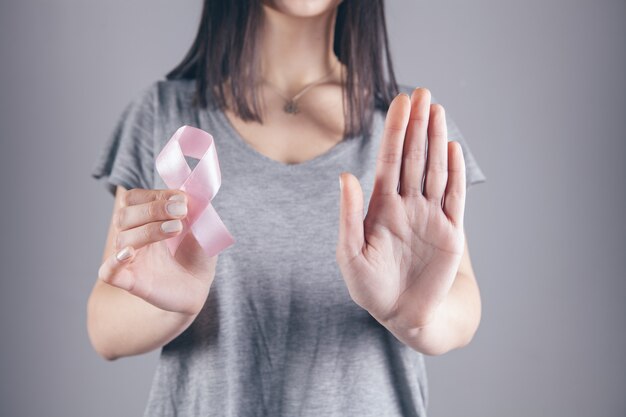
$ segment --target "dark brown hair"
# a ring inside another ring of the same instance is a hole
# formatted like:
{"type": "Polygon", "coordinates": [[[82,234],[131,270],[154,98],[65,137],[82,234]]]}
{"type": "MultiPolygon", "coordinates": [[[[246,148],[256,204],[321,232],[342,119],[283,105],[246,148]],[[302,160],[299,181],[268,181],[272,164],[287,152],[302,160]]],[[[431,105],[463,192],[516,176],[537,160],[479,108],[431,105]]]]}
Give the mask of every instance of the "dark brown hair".
{"type": "MultiPolygon", "coordinates": [[[[227,108],[227,95],[225,89],[228,84],[233,100],[233,110],[241,119],[262,122],[256,90],[258,72],[257,41],[263,12],[261,0],[205,0],[197,35],[190,49],[180,64],[166,75],[166,79],[195,79],[196,91],[193,104],[206,108],[208,103],[207,94],[209,89],[213,92],[214,104],[221,109],[227,108]]],[[[346,118],[344,137],[348,137],[371,133],[372,113],[375,108],[387,110],[391,101],[399,92],[394,73],[388,42],[383,0],[345,0],[338,6],[333,45],[334,52],[340,62],[346,66],[347,73],[345,78],[343,99],[346,118]]]]}

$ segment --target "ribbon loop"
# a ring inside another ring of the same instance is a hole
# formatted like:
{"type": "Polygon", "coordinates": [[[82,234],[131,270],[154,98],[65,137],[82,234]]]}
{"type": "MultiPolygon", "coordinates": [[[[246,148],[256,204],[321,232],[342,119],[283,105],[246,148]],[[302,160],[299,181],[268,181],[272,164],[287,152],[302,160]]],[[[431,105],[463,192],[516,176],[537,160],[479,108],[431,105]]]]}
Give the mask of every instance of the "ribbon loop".
{"type": "Polygon", "coordinates": [[[183,229],[179,234],[165,241],[173,257],[181,242],[187,233],[191,231],[195,238],[208,256],[214,256],[233,244],[234,239],[211,204],[221,185],[221,173],[214,140],[210,134],[198,128],[185,125],[177,130],[164,147],[156,158],[156,169],[166,185],[171,189],[179,189],[188,195],[188,215],[182,219],[183,229]],[[199,160],[194,169],[190,168],[185,159],[185,155],[199,160]]]}

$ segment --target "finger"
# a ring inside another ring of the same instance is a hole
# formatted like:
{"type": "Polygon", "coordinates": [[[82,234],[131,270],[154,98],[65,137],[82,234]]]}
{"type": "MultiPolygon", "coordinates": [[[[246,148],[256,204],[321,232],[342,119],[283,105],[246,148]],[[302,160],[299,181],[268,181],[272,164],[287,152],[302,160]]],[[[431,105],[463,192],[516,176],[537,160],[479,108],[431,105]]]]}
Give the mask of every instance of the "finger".
{"type": "Polygon", "coordinates": [[[426,161],[426,151],[427,131],[430,113],[431,95],[430,91],[425,88],[416,88],[411,95],[411,114],[408,124],[406,137],[404,141],[402,166],[400,184],[400,194],[404,197],[422,195],[422,185],[426,161]]]}
{"type": "Polygon", "coordinates": [[[141,226],[119,232],[116,239],[115,249],[118,250],[127,246],[131,246],[138,249],[149,244],[173,237],[182,231],[183,225],[180,219],[161,221],[148,223],[141,226]]]}
{"type": "Polygon", "coordinates": [[[152,189],[147,189],[135,188],[127,191],[124,195],[122,202],[122,206],[129,206],[146,203],[159,200],[166,200],[171,196],[179,194],[185,198],[186,198],[185,194],[183,191],[176,189],[160,189],[156,190],[152,189]]]}
{"type": "Polygon", "coordinates": [[[340,210],[338,243],[336,250],[337,260],[341,262],[349,262],[355,257],[361,254],[364,244],[363,207],[363,193],[359,182],[357,178],[348,172],[340,174],[340,210]]]}
{"type": "Polygon", "coordinates": [[[390,106],[387,113],[383,135],[377,159],[376,168],[376,176],[372,193],[381,195],[390,194],[397,194],[402,158],[402,149],[410,112],[410,100],[407,94],[402,93],[395,97],[390,106]]]}
{"type": "Polygon", "coordinates": [[[448,163],[447,158],[448,153],[447,148],[447,128],[445,118],[445,110],[439,103],[430,105],[430,116],[428,130],[428,137],[427,154],[426,171],[424,183],[424,195],[427,199],[441,203],[447,182],[448,163]]]}
{"type": "Polygon", "coordinates": [[[448,148],[449,152],[448,175],[448,181],[444,201],[444,211],[448,217],[455,225],[459,226],[463,225],[465,203],[466,197],[466,180],[465,163],[460,143],[456,141],[450,141],[448,148]]]}
{"type": "Polygon", "coordinates": [[[184,194],[177,193],[170,196],[168,200],[158,199],[150,202],[120,207],[116,213],[116,225],[119,230],[127,230],[133,228],[152,222],[171,219],[182,218],[187,214],[187,210],[186,198],[184,194]]]}
{"type": "Polygon", "coordinates": [[[136,251],[130,246],[112,254],[103,262],[98,271],[98,279],[99,279],[111,285],[127,290],[131,290],[133,286],[133,280],[131,274],[125,274],[121,273],[125,266],[129,264],[134,258],[136,251]]]}

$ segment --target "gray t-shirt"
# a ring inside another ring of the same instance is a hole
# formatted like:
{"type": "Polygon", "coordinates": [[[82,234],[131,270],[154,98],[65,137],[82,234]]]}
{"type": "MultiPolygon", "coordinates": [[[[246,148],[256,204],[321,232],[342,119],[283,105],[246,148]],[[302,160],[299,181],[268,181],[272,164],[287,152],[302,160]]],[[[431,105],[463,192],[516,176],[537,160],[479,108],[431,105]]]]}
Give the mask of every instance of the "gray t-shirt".
{"type": "MultiPolygon", "coordinates": [[[[350,171],[360,180],[367,212],[385,113],[376,111],[372,136],[348,138],[314,159],[291,166],[264,156],[245,142],[220,110],[193,108],[190,102],[196,85],[190,80],[158,80],[147,87],[129,103],[96,162],[91,176],[101,178],[112,195],[118,183],[126,188],[167,188],[155,169],[154,159],[175,131],[184,124],[202,128],[213,135],[222,175],[222,186],[212,203],[236,241],[234,245],[219,254],[215,278],[203,310],[187,330],[162,349],[145,411],[145,417],[176,416],[183,417],[216,416],[342,416],[425,416],[428,398],[427,379],[423,355],[404,345],[351,299],[334,257],[338,233],[340,171],[350,171]]],[[[487,180],[454,122],[447,116],[449,139],[460,141],[465,156],[468,186],[487,180]]],[[[410,94],[412,88],[402,85],[401,90],[410,94]]]]}

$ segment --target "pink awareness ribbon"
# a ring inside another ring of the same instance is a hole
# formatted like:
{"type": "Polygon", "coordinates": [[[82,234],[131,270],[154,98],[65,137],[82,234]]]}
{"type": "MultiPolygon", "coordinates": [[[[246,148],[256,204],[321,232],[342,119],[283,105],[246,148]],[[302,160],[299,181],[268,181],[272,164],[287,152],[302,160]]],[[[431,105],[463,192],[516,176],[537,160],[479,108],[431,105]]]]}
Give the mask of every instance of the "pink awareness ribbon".
{"type": "Polygon", "coordinates": [[[156,158],[156,169],[167,186],[171,189],[179,189],[185,192],[188,198],[188,215],[182,219],[183,229],[178,235],[165,240],[170,252],[174,256],[181,242],[187,233],[191,232],[206,254],[210,257],[214,256],[233,244],[235,241],[211,204],[221,185],[221,173],[214,140],[210,134],[198,128],[185,125],[177,130],[164,147],[156,158]],[[186,155],[200,160],[192,171],[184,157],[186,155]]]}

